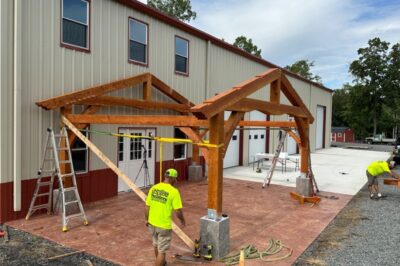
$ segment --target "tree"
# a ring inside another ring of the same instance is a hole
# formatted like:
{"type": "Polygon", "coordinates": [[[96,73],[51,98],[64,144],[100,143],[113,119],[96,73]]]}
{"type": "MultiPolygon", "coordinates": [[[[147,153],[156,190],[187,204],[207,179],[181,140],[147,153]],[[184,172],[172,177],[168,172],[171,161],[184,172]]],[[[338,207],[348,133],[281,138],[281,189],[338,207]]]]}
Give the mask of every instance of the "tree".
{"type": "Polygon", "coordinates": [[[311,72],[311,69],[314,65],[314,61],[304,60],[298,60],[290,66],[289,65],[285,67],[287,69],[292,72],[296,73],[305,78],[316,82],[322,84],[321,76],[315,75],[311,72]]]}
{"type": "Polygon", "coordinates": [[[346,120],[345,112],[348,105],[349,97],[349,91],[351,87],[352,86],[348,84],[344,84],[342,89],[338,89],[333,92],[332,101],[332,126],[339,127],[345,127],[349,126],[349,125],[346,120]]]}
{"type": "Polygon", "coordinates": [[[236,38],[234,43],[233,44],[234,46],[239,48],[249,53],[258,57],[261,57],[261,49],[258,49],[258,47],[252,43],[252,39],[250,38],[248,39],[244,36],[240,36],[236,38]]]}
{"type": "Polygon", "coordinates": [[[191,2],[190,0],[148,0],[147,4],[152,7],[157,9],[167,14],[180,20],[188,22],[193,19],[194,20],[197,16],[196,12],[192,11],[191,2]]]}

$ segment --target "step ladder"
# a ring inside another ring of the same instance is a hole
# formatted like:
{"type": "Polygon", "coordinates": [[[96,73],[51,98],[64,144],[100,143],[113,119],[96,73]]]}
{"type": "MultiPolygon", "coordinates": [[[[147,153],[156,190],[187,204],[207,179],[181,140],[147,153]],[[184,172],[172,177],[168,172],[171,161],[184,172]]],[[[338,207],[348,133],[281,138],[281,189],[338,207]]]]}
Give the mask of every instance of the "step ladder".
{"type": "Polygon", "coordinates": [[[53,208],[57,208],[59,202],[60,202],[62,214],[62,231],[66,233],[69,220],[75,217],[80,217],[83,221],[83,225],[88,225],[88,223],[81,201],[77,187],[75,172],[72,161],[72,157],[66,128],[64,127],[59,134],[54,134],[53,130],[49,128],[47,130],[47,136],[43,159],[38,174],[37,181],[33,196],[26,218],[27,221],[35,211],[41,209],[47,209],[47,213],[50,214],[52,209],[52,197],[54,182],[56,175],[59,185],[58,195],[53,208]],[[69,177],[72,181],[72,186],[65,188],[64,185],[65,178],[69,177]],[[59,161],[59,155],[60,151],[66,153],[66,157],[59,161]],[[64,169],[69,169],[69,173],[61,173],[61,164],[66,168],[64,169]],[[72,214],[68,214],[71,210],[78,209],[78,212],[72,214]],[[50,180],[43,180],[50,176],[50,180]],[[41,199],[38,205],[37,202],[39,198],[41,199]],[[46,201],[48,202],[40,203],[46,201]]]}
{"type": "Polygon", "coordinates": [[[265,188],[265,185],[269,186],[278,160],[286,138],[288,133],[286,132],[288,131],[282,130],[284,131],[279,131],[279,142],[274,154],[274,158],[273,156],[271,167],[270,167],[266,176],[263,183],[262,188],[265,188]]]}

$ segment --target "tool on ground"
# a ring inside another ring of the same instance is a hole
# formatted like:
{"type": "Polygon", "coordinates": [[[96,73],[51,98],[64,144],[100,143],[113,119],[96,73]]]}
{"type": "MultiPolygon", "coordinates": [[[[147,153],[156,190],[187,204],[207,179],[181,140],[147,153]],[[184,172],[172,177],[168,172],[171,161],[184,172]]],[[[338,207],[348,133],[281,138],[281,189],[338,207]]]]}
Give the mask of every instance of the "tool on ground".
{"type": "MultiPolygon", "coordinates": [[[[260,251],[253,245],[248,245],[243,248],[244,258],[245,260],[254,259],[260,259],[265,262],[273,262],[283,260],[291,256],[293,251],[292,249],[283,244],[280,240],[270,239],[267,247],[264,251],[260,251]],[[273,255],[280,253],[284,248],[289,252],[279,257],[273,255]]],[[[231,255],[227,256],[219,260],[227,265],[237,265],[240,261],[240,251],[231,255]]]]}
{"type": "Polygon", "coordinates": [[[195,238],[194,245],[194,250],[193,257],[198,258],[200,258],[200,240],[196,239],[195,238]]]}
{"type": "Polygon", "coordinates": [[[85,252],[85,250],[78,250],[80,251],[76,251],[63,254],[47,258],[49,260],[53,260],[66,257],[69,256],[76,255],[74,254],[79,254],[85,252]]]}
{"type": "Polygon", "coordinates": [[[56,176],[59,184],[59,191],[55,206],[56,206],[61,197],[62,215],[62,231],[67,232],[67,225],[70,219],[77,217],[82,218],[84,225],[87,225],[88,223],[81,201],[78,191],[75,173],[73,165],[71,152],[66,128],[64,127],[59,134],[54,134],[53,130],[49,128],[47,130],[47,136],[43,159],[39,171],[36,185],[31,203],[26,218],[27,221],[35,211],[41,209],[47,209],[48,214],[50,214],[52,209],[52,196],[55,176],[56,176]],[[71,206],[77,206],[79,210],[77,213],[71,214],[67,214],[67,207],[72,209],[71,206]],[[64,185],[65,178],[71,178],[73,186],[65,188],[64,185]],[[38,198],[42,198],[42,203],[47,197],[47,202],[42,204],[35,205],[38,198]],[[67,173],[61,173],[61,166],[70,171],[67,173]],[[63,153],[67,155],[61,160],[59,160],[59,154],[63,153]],[[43,181],[50,173],[50,181],[43,181]]]}
{"type": "Polygon", "coordinates": [[[206,260],[210,261],[214,258],[212,256],[212,252],[213,246],[210,244],[206,245],[204,245],[205,253],[206,254],[202,257],[206,260]]]}
{"type": "Polygon", "coordinates": [[[280,153],[283,147],[287,134],[287,132],[283,130],[284,131],[280,130],[282,131],[279,131],[279,142],[274,154],[274,156],[272,160],[271,167],[270,167],[266,176],[263,183],[262,188],[265,188],[265,185],[269,186],[270,183],[275,169],[276,164],[279,158],[280,153]]]}
{"type": "Polygon", "coordinates": [[[203,264],[204,261],[201,260],[201,258],[195,258],[191,256],[179,255],[181,254],[176,254],[172,256],[172,257],[179,261],[186,262],[184,263],[197,264],[203,264]]]}

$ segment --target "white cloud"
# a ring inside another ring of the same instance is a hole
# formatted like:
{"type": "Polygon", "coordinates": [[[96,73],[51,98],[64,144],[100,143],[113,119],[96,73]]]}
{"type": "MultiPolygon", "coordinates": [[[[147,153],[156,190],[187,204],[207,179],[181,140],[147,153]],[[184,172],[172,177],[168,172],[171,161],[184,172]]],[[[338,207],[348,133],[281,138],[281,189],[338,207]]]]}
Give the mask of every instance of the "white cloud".
{"type": "Polygon", "coordinates": [[[315,61],[314,73],[322,77],[324,84],[334,89],[352,80],[347,71],[350,63],[357,58],[357,49],[366,46],[369,39],[377,36],[386,41],[393,43],[400,41],[400,2],[375,1],[317,0],[299,1],[291,0],[250,0],[246,1],[236,0],[215,1],[207,0],[192,0],[193,10],[197,12],[197,19],[190,24],[213,35],[232,43],[237,36],[242,35],[252,39],[257,46],[262,49],[262,56],[267,60],[282,66],[288,65],[300,59],[307,59],[315,61]]]}

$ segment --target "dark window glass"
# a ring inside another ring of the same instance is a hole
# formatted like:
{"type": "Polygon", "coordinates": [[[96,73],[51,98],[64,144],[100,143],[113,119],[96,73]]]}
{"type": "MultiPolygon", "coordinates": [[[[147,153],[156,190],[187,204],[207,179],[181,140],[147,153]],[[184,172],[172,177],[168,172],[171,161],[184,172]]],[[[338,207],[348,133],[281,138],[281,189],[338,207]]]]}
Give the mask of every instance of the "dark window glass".
{"type": "Polygon", "coordinates": [[[178,37],[175,37],[175,71],[183,73],[188,73],[188,69],[189,49],[189,43],[188,41],[178,37]]]}
{"type": "Polygon", "coordinates": [[[255,134],[254,139],[258,139],[258,135],[256,135],[255,134]]]}
{"type": "Polygon", "coordinates": [[[145,24],[133,19],[129,19],[129,59],[132,60],[143,63],[147,63],[147,46],[148,26],[145,24]]]}
{"type": "Polygon", "coordinates": [[[148,140],[148,158],[152,158],[152,141],[150,140],[148,140]]]}
{"type": "Polygon", "coordinates": [[[176,65],[175,68],[176,71],[184,73],[187,73],[187,58],[181,57],[183,56],[176,55],[175,58],[176,65]]]}
{"type": "Polygon", "coordinates": [[[119,161],[123,161],[124,145],[124,138],[122,137],[118,137],[119,154],[119,161]]]}
{"type": "Polygon", "coordinates": [[[261,139],[264,139],[264,135],[262,133],[261,135],[261,139]]]}
{"type": "MultiPolygon", "coordinates": [[[[78,138],[77,138],[71,146],[71,153],[74,170],[76,172],[84,172],[88,171],[87,167],[88,157],[88,150],[86,144],[83,142],[78,138]]],[[[81,133],[86,136],[88,136],[88,134],[85,130],[81,133]]]]}
{"type": "Polygon", "coordinates": [[[235,135],[233,135],[232,138],[233,141],[236,141],[237,140],[237,136],[235,135]]]}
{"type": "Polygon", "coordinates": [[[249,139],[251,139],[251,135],[249,135],[249,139]]]}
{"type": "MultiPolygon", "coordinates": [[[[178,143],[174,144],[174,159],[186,159],[186,144],[182,143],[178,143]]],[[[180,130],[178,128],[174,128],[174,138],[182,139],[186,139],[187,138],[185,134],[180,130]]]]}
{"type": "Polygon", "coordinates": [[[63,0],[62,29],[62,37],[63,43],[69,44],[80,47],[84,48],[88,48],[88,29],[89,23],[88,18],[89,2],[82,0],[63,0]]]}

